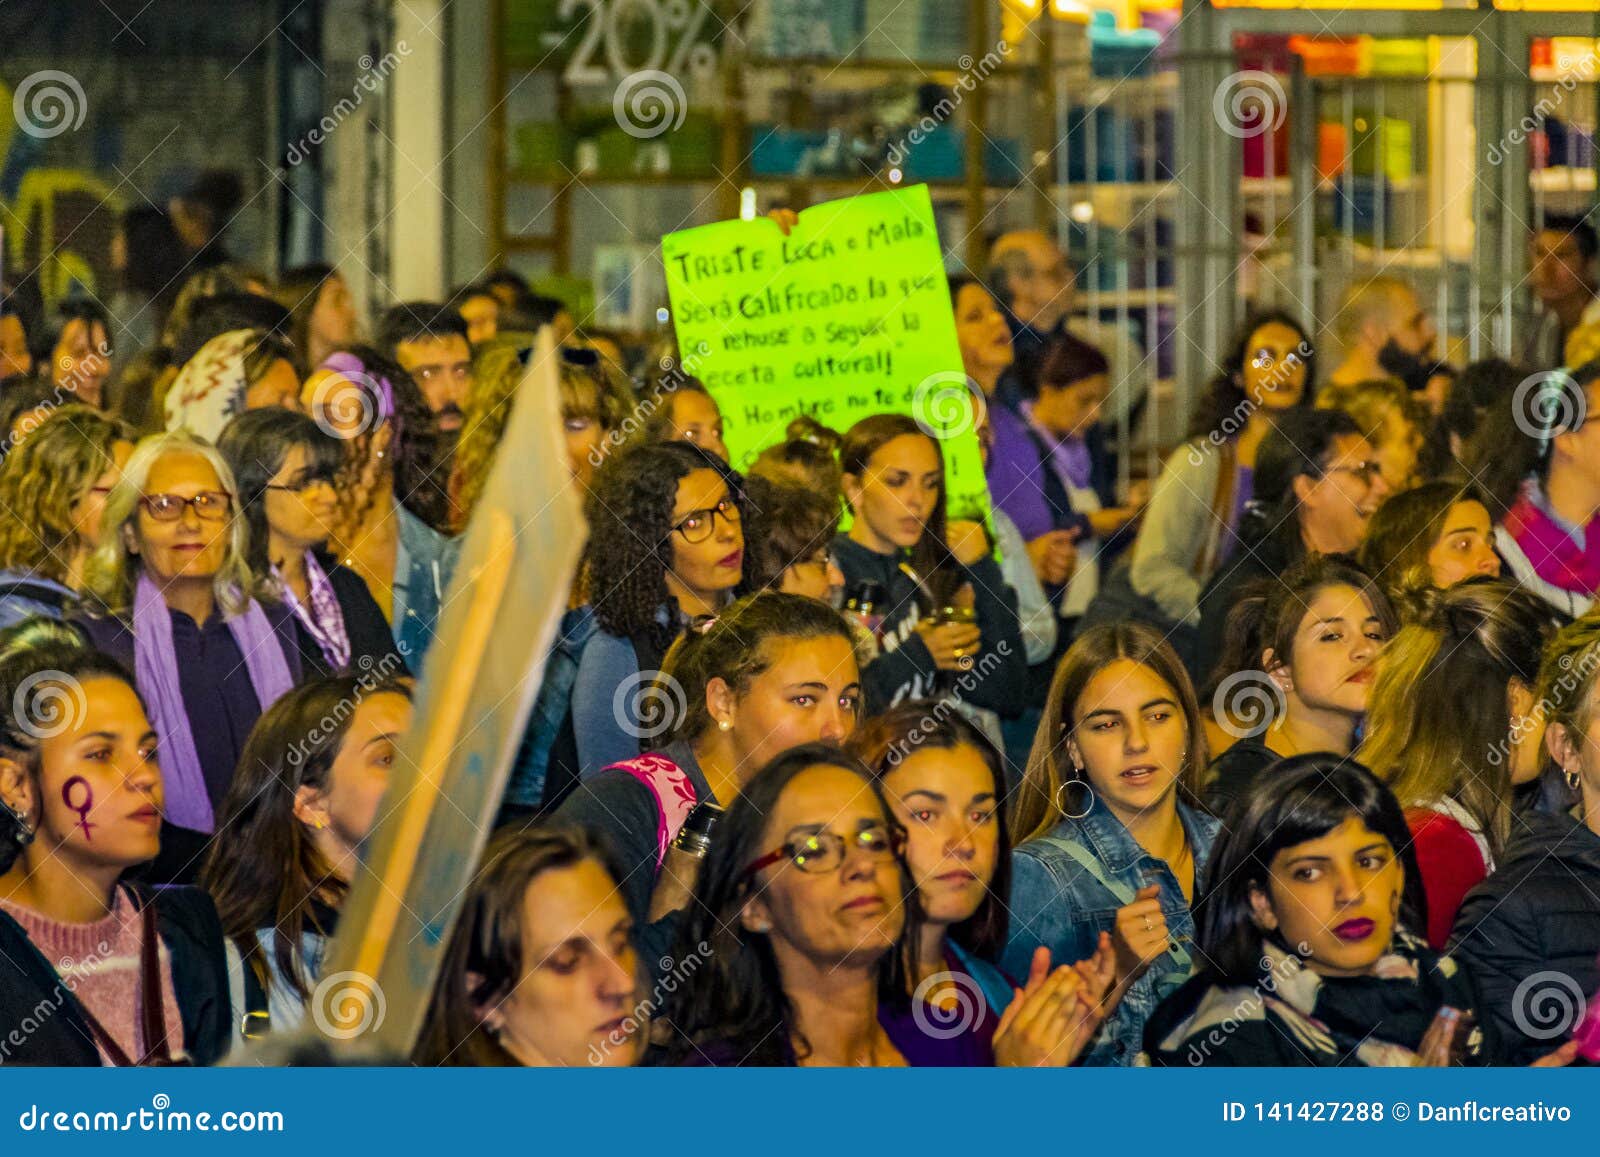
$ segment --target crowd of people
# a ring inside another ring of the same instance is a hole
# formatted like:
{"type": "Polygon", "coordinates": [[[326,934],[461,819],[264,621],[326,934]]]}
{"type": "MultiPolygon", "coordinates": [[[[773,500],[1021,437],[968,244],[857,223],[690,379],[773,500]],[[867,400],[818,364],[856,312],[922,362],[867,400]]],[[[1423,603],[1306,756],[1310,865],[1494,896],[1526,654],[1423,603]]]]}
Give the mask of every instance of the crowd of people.
{"type": "Polygon", "coordinates": [[[230,261],[216,239],[177,260],[175,225],[145,207],[129,213],[117,245],[132,288],[112,311],[83,295],[44,309],[23,280],[0,305],[0,1063],[210,1065],[299,1028],[322,993],[323,964],[403,752],[416,681],[453,597],[456,558],[526,380],[555,382],[561,427],[549,433],[583,499],[589,535],[483,857],[461,902],[411,1060],[418,1065],[1562,1065],[1600,1060],[1594,1024],[1551,1023],[1541,986],[1558,974],[1575,1014],[1600,980],[1600,475],[1600,362],[1558,364],[1585,337],[1571,282],[1596,300],[1594,231],[1571,221],[1537,236],[1535,258],[1582,265],[1535,279],[1552,310],[1542,361],[1446,366],[1413,286],[1388,276],[1351,285],[1335,318],[1252,315],[1196,390],[1190,432],[1146,481],[1125,438],[1148,403],[1131,367],[1113,367],[1072,315],[1072,269],[1045,234],[1006,233],[980,276],[951,277],[951,306],[993,503],[982,520],[947,513],[944,443],[908,413],[880,412],[839,431],[801,417],[746,463],[730,463],[718,402],[671,350],[593,328],[507,270],[434,301],[396,303],[366,332],[338,270],[318,264],[270,276],[230,261]],[[560,364],[544,379],[527,376],[537,332],[549,327],[560,364]]]}

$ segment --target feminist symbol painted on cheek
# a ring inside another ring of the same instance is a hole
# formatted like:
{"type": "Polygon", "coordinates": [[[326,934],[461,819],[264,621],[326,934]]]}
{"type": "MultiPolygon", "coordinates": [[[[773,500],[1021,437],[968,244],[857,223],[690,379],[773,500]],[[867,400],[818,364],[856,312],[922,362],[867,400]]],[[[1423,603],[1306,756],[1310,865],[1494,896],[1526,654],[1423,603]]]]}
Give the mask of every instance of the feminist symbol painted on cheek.
{"type": "Polygon", "coordinates": [[[93,794],[91,786],[83,776],[74,776],[66,781],[62,789],[62,798],[67,808],[78,813],[80,817],[78,824],[83,830],[86,840],[91,838],[91,829],[94,825],[86,818],[93,806],[93,794]],[[72,791],[76,787],[82,787],[81,799],[75,802],[72,791]]]}

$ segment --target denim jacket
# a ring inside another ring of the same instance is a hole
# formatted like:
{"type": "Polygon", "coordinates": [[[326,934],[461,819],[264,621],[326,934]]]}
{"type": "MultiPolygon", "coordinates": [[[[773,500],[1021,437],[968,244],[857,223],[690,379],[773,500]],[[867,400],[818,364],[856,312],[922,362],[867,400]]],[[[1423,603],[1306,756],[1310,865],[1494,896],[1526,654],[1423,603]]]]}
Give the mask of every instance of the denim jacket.
{"type": "MultiPolygon", "coordinates": [[[[1087,1065],[1131,1065],[1141,1049],[1144,1023],[1162,999],[1183,984],[1192,969],[1183,958],[1193,951],[1194,921],[1179,883],[1168,865],[1145,851],[1097,796],[1083,819],[1063,818],[1047,836],[1027,842],[1013,850],[1010,935],[1002,965],[1013,976],[1027,976],[1032,954],[1040,944],[1050,948],[1054,965],[1087,959],[1094,951],[1100,931],[1113,931],[1117,910],[1131,902],[1132,894],[1148,884],[1161,884],[1160,902],[1170,933],[1178,948],[1159,957],[1129,991],[1102,1028],[1096,1043],[1080,1062],[1087,1065]],[[1069,842],[1098,865],[1095,873],[1053,841],[1069,842]]],[[[1179,801],[1178,810],[1194,856],[1196,884],[1202,878],[1219,822],[1179,801]]]]}
{"type": "Polygon", "coordinates": [[[460,549],[460,540],[448,538],[434,530],[403,507],[398,509],[399,538],[393,584],[393,633],[399,650],[413,674],[421,675],[424,655],[435,637],[445,591],[450,581],[460,549]]]}

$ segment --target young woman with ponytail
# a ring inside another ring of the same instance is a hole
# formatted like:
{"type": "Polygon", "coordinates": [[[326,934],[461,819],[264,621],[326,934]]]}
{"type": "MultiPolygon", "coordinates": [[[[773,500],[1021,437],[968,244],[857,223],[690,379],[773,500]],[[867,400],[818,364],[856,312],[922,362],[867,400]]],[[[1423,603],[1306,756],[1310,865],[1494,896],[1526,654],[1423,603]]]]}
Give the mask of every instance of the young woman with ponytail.
{"type": "Polygon", "coordinates": [[[673,842],[692,811],[702,803],[725,809],[750,777],[776,755],[792,747],[819,740],[842,742],[854,732],[862,693],[851,632],[845,620],[829,606],[803,596],[764,591],[736,602],[707,624],[695,623],[664,657],[660,679],[635,691],[637,715],[646,722],[646,738],[663,740],[663,745],[644,755],[613,764],[584,781],[556,812],[560,822],[602,833],[620,857],[622,887],[637,921],[675,911],[687,897],[693,879],[662,878],[667,891],[657,898],[657,881],[673,842]]]}
{"type": "Polygon", "coordinates": [[[1283,757],[1320,752],[1348,756],[1355,745],[1358,727],[1367,710],[1379,651],[1398,626],[1388,599],[1366,574],[1338,556],[1312,554],[1278,578],[1250,587],[1229,613],[1223,657],[1214,671],[1209,699],[1219,728],[1238,739],[1210,764],[1205,800],[1218,815],[1248,790],[1258,773],[1283,757]]]}

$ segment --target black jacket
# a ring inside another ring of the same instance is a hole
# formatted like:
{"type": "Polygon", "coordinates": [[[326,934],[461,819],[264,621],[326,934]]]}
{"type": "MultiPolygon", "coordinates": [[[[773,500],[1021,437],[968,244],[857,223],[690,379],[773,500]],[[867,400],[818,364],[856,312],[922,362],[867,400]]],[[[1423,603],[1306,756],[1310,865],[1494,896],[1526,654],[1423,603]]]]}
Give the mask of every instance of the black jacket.
{"type": "Polygon", "coordinates": [[[1576,1014],[1600,987],[1600,838],[1568,816],[1521,813],[1514,819],[1512,839],[1495,872],[1469,894],[1460,909],[1453,930],[1451,952],[1469,968],[1480,991],[1478,1008],[1490,1057],[1495,1064],[1525,1065],[1565,1043],[1576,1014]]]}
{"type": "Polygon", "coordinates": [[[885,589],[884,617],[879,634],[884,641],[879,656],[862,670],[866,714],[875,713],[908,699],[953,697],[1008,717],[1017,715],[1025,704],[1027,667],[1017,608],[1017,594],[1006,582],[997,561],[991,555],[964,569],[973,588],[975,613],[982,640],[973,670],[965,673],[942,673],[914,627],[921,617],[917,583],[900,568],[901,556],[881,555],[841,535],[834,540],[833,553],[848,590],[862,581],[875,581],[885,589]]]}
{"type": "MultiPolygon", "coordinates": [[[[318,552],[318,560],[326,572],[340,609],[351,648],[349,671],[356,673],[373,671],[396,677],[415,673],[400,656],[391,627],[363,579],[354,571],[337,564],[331,556],[318,552]]],[[[296,621],[298,643],[304,670],[316,673],[333,673],[318,644],[296,621]]]]}
{"type": "MultiPolygon", "coordinates": [[[[0,911],[0,1064],[43,1066],[99,1066],[102,1061],[79,1001],[15,920],[0,911]]],[[[134,887],[140,903],[155,902],[158,934],[170,953],[172,978],[183,1026],[183,1049],[195,1065],[213,1065],[227,1053],[231,1038],[231,1007],[222,928],[210,896],[193,887],[152,888],[134,887]]]]}

